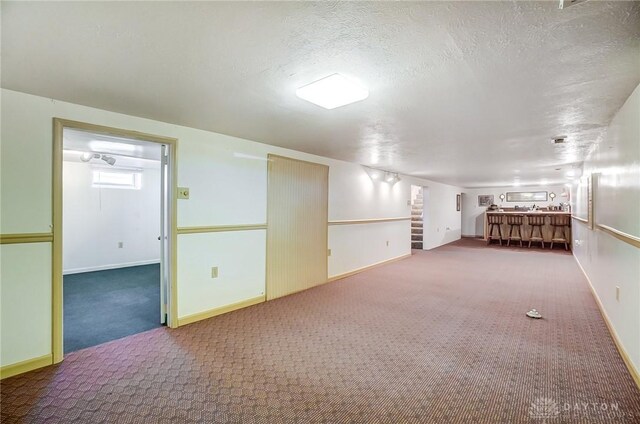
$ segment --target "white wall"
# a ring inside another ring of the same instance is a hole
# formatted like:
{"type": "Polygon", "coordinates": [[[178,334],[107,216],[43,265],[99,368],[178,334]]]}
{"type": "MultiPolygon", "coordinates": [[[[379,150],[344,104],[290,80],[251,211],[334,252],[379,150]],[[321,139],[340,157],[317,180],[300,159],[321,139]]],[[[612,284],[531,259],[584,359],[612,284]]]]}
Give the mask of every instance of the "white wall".
{"type": "Polygon", "coordinates": [[[564,192],[569,190],[563,186],[552,186],[500,187],[470,189],[463,189],[462,210],[462,236],[471,237],[483,236],[484,214],[486,207],[482,206],[478,206],[478,195],[493,195],[495,204],[503,207],[530,206],[534,204],[538,206],[545,207],[551,205],[558,205],[562,202],[567,202],[568,198],[560,196],[564,192]],[[552,192],[556,194],[554,201],[549,200],[545,202],[508,202],[500,200],[499,195],[517,191],[543,191],[552,192]]]}
{"type": "MultiPolygon", "coordinates": [[[[461,193],[461,188],[433,182],[429,182],[423,185],[423,197],[424,201],[423,212],[423,250],[429,250],[454,241],[460,239],[461,235],[461,211],[456,211],[456,196],[461,193]]],[[[417,180],[414,184],[421,184],[417,180]]]]}
{"type": "MultiPolygon", "coordinates": [[[[460,188],[404,176],[393,186],[371,180],[361,166],[195,129],[124,115],[2,89],[2,144],[0,192],[2,199],[1,233],[49,232],[51,223],[51,173],[52,117],[56,117],[178,138],[178,185],[190,188],[190,200],[178,200],[178,227],[241,224],[262,224],[266,222],[267,153],[272,153],[329,165],[329,221],[375,218],[410,217],[410,184],[418,184],[429,188],[429,200],[425,205],[425,248],[432,248],[460,237],[461,215],[455,211],[455,195],[460,188]]],[[[178,316],[182,317],[264,294],[265,230],[223,233],[185,234],[178,237],[178,316]],[[212,266],[218,266],[220,278],[213,280],[210,276],[212,266]]],[[[33,270],[16,271],[11,260],[2,272],[2,305],[19,304],[29,320],[14,320],[3,315],[1,340],[3,352],[1,366],[43,355],[44,345],[50,347],[51,330],[50,261],[43,259],[40,244],[22,245],[4,245],[1,250],[42,258],[31,261],[33,270]],[[27,342],[24,333],[38,339],[27,342]]],[[[334,276],[388,259],[410,253],[410,221],[330,226],[329,235],[329,275],[334,276]],[[357,240],[359,244],[356,252],[345,247],[357,240]]]]}
{"type": "Polygon", "coordinates": [[[96,168],[88,163],[65,160],[63,164],[63,265],[64,273],[83,272],[154,263],[160,263],[160,243],[158,239],[160,232],[160,175],[159,162],[146,161],[147,167],[139,168],[142,178],[140,189],[98,188],[92,186],[92,173],[96,168]],[[118,247],[121,241],[123,248],[118,247]]]}
{"type": "MultiPolygon", "coordinates": [[[[590,230],[584,224],[574,221],[573,228],[574,246],[573,253],[588,276],[620,340],[635,366],[636,370],[640,373],[640,249],[622,241],[598,229],[590,230]],[[616,286],[620,286],[620,301],[616,300],[616,286]]],[[[613,119],[607,131],[605,139],[599,143],[584,164],[583,175],[594,173],[602,173],[594,199],[596,207],[595,222],[613,227],[620,231],[636,236],[640,236],[640,85],[635,90],[613,119]]]]}

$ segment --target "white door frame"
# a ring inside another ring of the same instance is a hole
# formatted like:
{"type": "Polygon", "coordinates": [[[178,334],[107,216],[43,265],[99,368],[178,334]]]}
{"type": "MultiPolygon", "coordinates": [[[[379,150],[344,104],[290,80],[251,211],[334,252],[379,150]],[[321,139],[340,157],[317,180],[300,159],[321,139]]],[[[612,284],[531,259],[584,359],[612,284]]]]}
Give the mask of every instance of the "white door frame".
{"type": "Polygon", "coordinates": [[[177,313],[177,289],[176,282],[177,271],[176,267],[177,261],[177,177],[176,173],[177,139],[138,132],[57,118],[53,118],[52,193],[52,214],[53,232],[52,255],[52,345],[53,363],[58,363],[62,361],[64,356],[63,341],[63,273],[62,251],[63,231],[62,225],[63,219],[63,183],[62,178],[63,156],[63,129],[75,129],[95,133],[157,143],[168,146],[167,165],[167,194],[166,221],[168,226],[166,247],[168,262],[164,265],[168,268],[167,313],[167,326],[174,328],[178,327],[177,313]]]}

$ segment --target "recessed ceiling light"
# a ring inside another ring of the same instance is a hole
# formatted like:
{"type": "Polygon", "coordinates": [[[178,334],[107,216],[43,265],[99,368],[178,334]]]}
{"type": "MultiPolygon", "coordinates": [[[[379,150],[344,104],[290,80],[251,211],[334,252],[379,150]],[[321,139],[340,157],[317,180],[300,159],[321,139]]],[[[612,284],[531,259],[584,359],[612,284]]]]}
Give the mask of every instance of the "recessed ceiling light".
{"type": "Polygon", "coordinates": [[[367,89],[348,79],[342,75],[336,73],[304,86],[296,90],[296,95],[301,98],[324,108],[328,109],[332,109],[362,100],[366,99],[369,94],[367,89]]]}

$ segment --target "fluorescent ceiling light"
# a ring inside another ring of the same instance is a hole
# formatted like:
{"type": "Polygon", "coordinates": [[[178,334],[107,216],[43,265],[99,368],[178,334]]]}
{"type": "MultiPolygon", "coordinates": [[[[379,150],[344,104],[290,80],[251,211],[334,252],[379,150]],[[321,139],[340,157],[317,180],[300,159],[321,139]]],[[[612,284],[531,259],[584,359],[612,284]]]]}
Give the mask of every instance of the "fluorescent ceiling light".
{"type": "Polygon", "coordinates": [[[137,151],[137,146],[133,144],[97,140],[93,140],[89,142],[90,148],[95,151],[106,152],[110,153],[115,152],[129,153],[137,151]]]}
{"type": "Polygon", "coordinates": [[[327,109],[332,109],[362,100],[366,99],[369,94],[368,90],[360,86],[354,82],[337,73],[324,78],[304,86],[296,90],[296,95],[300,98],[327,109]]]}

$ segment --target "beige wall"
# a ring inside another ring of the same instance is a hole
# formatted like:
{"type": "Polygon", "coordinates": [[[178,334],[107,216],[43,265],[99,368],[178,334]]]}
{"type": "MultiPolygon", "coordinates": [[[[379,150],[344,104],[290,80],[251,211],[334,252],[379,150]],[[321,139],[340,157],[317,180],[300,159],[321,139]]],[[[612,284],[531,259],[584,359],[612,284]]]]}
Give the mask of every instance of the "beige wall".
{"type": "Polygon", "coordinates": [[[268,169],[267,257],[266,288],[267,301],[326,283],[328,276],[327,266],[328,232],[328,166],[274,155],[270,155],[268,169]]]}
{"type": "MultiPolygon", "coordinates": [[[[267,154],[271,153],[329,165],[329,220],[356,220],[378,218],[410,217],[410,183],[428,186],[431,191],[429,207],[430,219],[426,227],[427,246],[432,247],[457,239],[460,233],[460,214],[455,211],[455,194],[459,188],[429,181],[406,177],[392,186],[380,181],[372,181],[361,166],[205,131],[124,115],[2,89],[0,192],[2,210],[0,228],[1,233],[46,233],[51,231],[51,192],[52,118],[56,117],[171,137],[179,138],[177,163],[178,185],[190,188],[190,199],[178,201],[178,227],[266,223],[267,154]]],[[[178,317],[184,317],[263,295],[265,286],[265,230],[178,235],[178,317]],[[219,266],[219,279],[211,279],[211,266],[219,266]]],[[[2,246],[1,295],[1,366],[50,354],[51,338],[51,246],[46,243],[2,246]]],[[[329,277],[410,253],[410,221],[331,226],[329,232],[329,277]],[[346,240],[350,243],[357,238],[360,243],[357,252],[343,247],[346,240]]]]}

